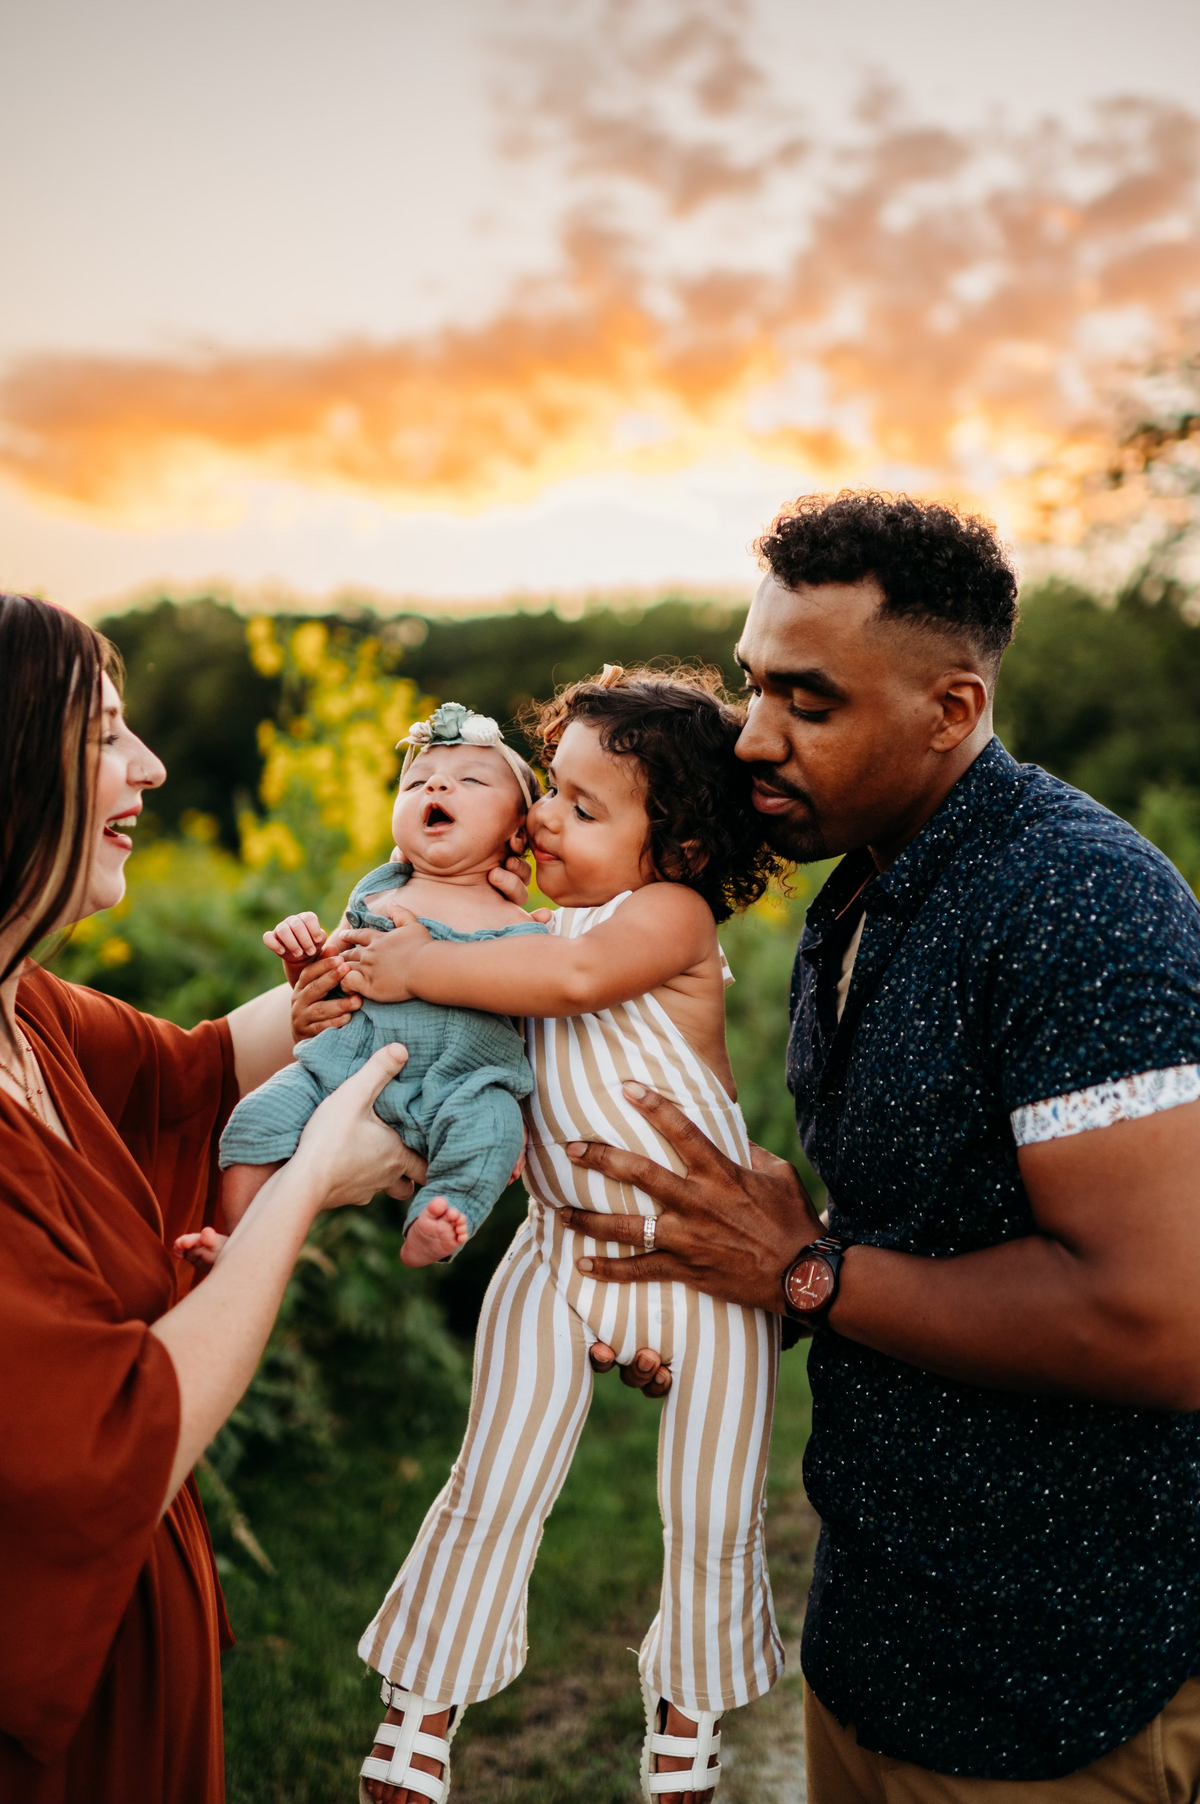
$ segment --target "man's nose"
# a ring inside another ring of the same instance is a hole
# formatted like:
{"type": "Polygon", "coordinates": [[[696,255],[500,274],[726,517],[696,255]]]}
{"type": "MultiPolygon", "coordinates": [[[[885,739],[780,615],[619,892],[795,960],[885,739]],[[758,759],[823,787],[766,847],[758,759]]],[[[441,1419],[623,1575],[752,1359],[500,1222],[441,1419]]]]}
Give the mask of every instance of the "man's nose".
{"type": "Polygon", "coordinates": [[[746,721],[735,745],[735,755],[739,760],[750,763],[782,764],[787,761],[792,749],[781,722],[772,718],[776,711],[761,698],[755,698],[750,705],[746,721]]]}

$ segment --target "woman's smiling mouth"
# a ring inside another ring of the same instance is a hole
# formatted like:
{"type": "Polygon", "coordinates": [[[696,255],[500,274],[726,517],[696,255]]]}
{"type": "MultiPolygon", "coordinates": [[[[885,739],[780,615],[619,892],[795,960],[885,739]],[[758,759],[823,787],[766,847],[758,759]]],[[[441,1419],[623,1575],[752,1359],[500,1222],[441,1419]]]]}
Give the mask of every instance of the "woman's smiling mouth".
{"type": "Polygon", "coordinates": [[[117,817],[114,817],[105,823],[103,837],[127,850],[132,851],[133,842],[129,835],[136,826],[140,810],[134,810],[117,817]]]}

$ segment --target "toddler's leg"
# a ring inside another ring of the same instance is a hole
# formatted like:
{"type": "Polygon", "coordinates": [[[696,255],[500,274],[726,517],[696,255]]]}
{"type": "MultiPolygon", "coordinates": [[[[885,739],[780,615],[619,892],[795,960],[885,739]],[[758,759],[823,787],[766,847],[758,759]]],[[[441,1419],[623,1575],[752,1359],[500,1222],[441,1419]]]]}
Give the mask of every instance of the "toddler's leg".
{"type": "Polygon", "coordinates": [[[522,1228],[488,1290],[479,1325],[470,1416],[464,1445],[444,1490],[432,1507],[383,1605],[359,1645],[360,1656],[394,1683],[438,1705],[465,1704],[491,1696],[513,1680],[526,1660],[526,1589],[545,1519],[559,1492],[586,1417],[592,1389],[585,1328],[556,1287],[527,1227],[522,1228]]]}
{"type": "Polygon", "coordinates": [[[279,1169],[283,1161],[269,1163],[232,1165],[223,1172],[220,1195],[220,1205],[228,1231],[232,1233],[267,1180],[279,1169]]]}
{"type": "Polygon", "coordinates": [[[764,1540],[764,1493],[779,1353],[779,1326],[775,1317],[719,1302],[679,1284],[671,1286],[675,1326],[672,1388],[664,1409],[660,1438],[659,1499],[664,1525],[664,1574],[660,1611],[643,1642],[639,1667],[649,1687],[684,1712],[716,1712],[744,1704],[768,1691],[782,1671],[782,1651],[772,1609],[764,1540]]]}

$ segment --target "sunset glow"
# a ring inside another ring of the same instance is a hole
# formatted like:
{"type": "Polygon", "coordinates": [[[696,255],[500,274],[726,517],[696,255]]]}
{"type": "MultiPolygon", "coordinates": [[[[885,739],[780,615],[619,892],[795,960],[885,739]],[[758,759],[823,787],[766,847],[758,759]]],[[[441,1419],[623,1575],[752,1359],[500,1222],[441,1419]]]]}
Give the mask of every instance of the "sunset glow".
{"type": "Polygon", "coordinates": [[[738,6],[637,8],[605,0],[573,83],[563,79],[564,41],[549,30],[524,42],[501,87],[501,167],[552,161],[566,192],[555,280],[521,284],[478,325],[286,352],[221,350],[170,357],[46,354],[16,358],[0,383],[0,471],[40,508],[140,530],[204,519],[229,504],[230,482],[263,478],[403,509],[470,511],[532,499],[565,479],[608,471],[663,472],[740,454],[791,468],[801,488],[881,479],[996,509],[1019,538],[1072,539],[1089,514],[1088,484],[1112,453],[1112,399],[1127,372],[1172,345],[1200,305],[1196,119],[1162,100],[1112,101],[1085,127],[988,125],[970,133],[920,122],[892,94],[870,92],[838,143],[813,140],[745,49],[738,6]]]}

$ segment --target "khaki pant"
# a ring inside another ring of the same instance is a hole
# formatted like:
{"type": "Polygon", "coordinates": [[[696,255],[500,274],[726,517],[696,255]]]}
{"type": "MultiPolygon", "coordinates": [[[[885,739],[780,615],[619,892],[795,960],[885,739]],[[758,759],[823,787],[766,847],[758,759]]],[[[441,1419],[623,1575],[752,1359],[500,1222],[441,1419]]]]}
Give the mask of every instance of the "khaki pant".
{"type": "Polygon", "coordinates": [[[805,1721],[808,1804],[1200,1804],[1200,1678],[1188,1679],[1161,1713],[1132,1739],[1082,1769],[1056,1780],[1012,1781],[947,1776],[860,1748],[852,1725],[844,1728],[805,1685],[805,1721]]]}

